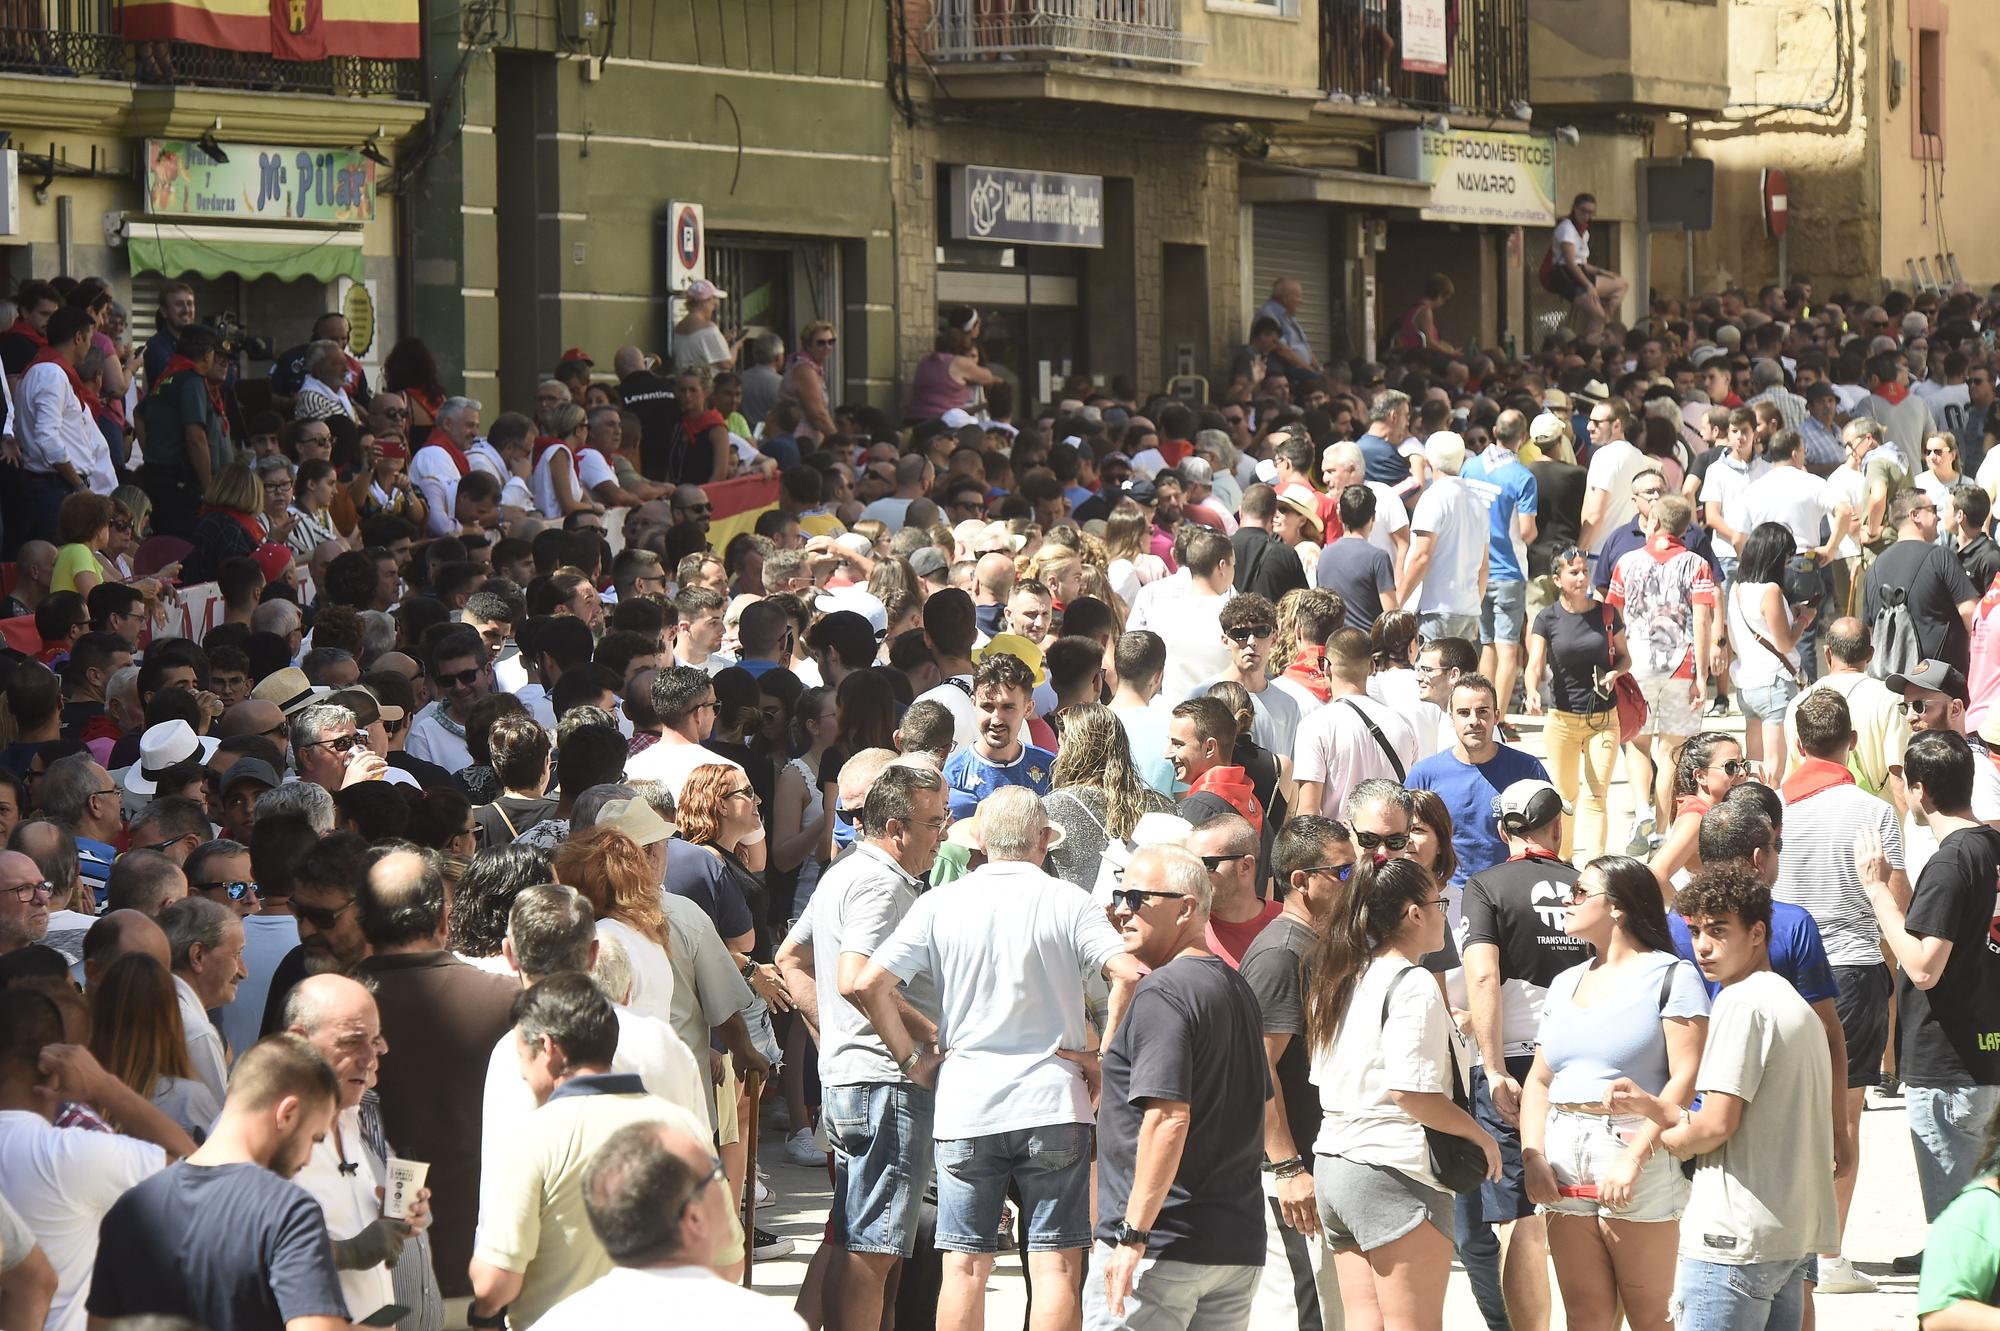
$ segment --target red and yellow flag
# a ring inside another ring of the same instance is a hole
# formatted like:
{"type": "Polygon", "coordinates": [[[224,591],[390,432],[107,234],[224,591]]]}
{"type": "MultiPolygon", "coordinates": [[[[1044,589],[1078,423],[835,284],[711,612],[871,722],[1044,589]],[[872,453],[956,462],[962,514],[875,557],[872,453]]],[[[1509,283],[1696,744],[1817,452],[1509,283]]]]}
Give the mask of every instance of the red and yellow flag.
{"type": "Polygon", "coordinates": [[[128,39],[143,41],[176,41],[303,62],[335,57],[413,60],[420,57],[421,33],[418,0],[124,0],[124,32],[128,39]]]}

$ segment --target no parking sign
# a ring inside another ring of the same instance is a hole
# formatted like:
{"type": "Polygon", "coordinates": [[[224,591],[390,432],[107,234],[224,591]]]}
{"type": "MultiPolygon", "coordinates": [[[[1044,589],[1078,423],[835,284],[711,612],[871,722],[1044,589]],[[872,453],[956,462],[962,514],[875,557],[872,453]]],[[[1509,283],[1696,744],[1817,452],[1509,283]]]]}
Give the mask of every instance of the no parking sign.
{"type": "Polygon", "coordinates": [[[681,292],[692,282],[704,278],[706,255],[704,232],[704,211],[701,204],[689,202],[673,202],[669,204],[670,230],[668,250],[669,292],[681,292]]]}

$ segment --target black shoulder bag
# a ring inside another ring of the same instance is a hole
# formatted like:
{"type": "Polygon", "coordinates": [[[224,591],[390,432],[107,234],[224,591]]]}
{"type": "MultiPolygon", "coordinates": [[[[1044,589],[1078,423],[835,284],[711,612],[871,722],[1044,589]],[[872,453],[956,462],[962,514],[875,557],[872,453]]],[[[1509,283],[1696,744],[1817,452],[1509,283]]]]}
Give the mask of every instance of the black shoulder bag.
{"type": "MultiPolygon", "coordinates": [[[[1425,1126],[1431,1173],[1443,1187],[1454,1193],[1467,1193],[1477,1188],[1486,1180],[1486,1159],[1483,1149],[1470,1139],[1425,1126]]],[[[1470,1116],[1472,1109],[1466,1085],[1460,1073],[1456,1051],[1451,1048],[1448,1035],[1447,1053],[1452,1069],[1452,1101],[1470,1116]]],[[[1410,965],[1392,979],[1384,995],[1380,1024],[1385,1027],[1389,1016],[1390,1004],[1397,985],[1411,972],[1421,972],[1422,968],[1410,965]]]]}

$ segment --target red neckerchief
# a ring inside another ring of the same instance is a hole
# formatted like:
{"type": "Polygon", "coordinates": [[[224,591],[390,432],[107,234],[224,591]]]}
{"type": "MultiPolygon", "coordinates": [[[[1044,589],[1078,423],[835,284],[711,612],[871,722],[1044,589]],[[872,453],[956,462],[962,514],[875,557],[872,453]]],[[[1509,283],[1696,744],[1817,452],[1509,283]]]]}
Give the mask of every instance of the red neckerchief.
{"type": "Polygon", "coordinates": [[[213,513],[223,513],[230,517],[245,530],[255,544],[263,544],[267,539],[267,534],[257,518],[253,515],[230,509],[209,505],[202,505],[199,515],[204,517],[213,513]]]}
{"type": "Polygon", "coordinates": [[[537,437],[534,443],[532,459],[533,464],[538,466],[543,457],[552,449],[569,447],[565,441],[552,436],[541,435],[537,437]]]}
{"type": "Polygon", "coordinates": [[[1686,546],[1678,537],[1662,532],[1651,538],[1646,547],[1658,563],[1664,563],[1673,556],[1686,551],[1686,546]]]}
{"type": "Polygon", "coordinates": [[[1168,438],[1160,438],[1156,445],[1156,449],[1166,461],[1168,466],[1176,467],[1192,453],[1193,447],[1191,442],[1168,438]]]}
{"type": "Polygon", "coordinates": [[[1791,804],[1837,786],[1857,784],[1851,771],[1844,765],[1821,759],[1805,757],[1781,783],[1780,794],[1785,804],[1791,804]]]}
{"type": "Polygon", "coordinates": [[[1283,671],[1284,677],[1303,687],[1323,703],[1330,701],[1331,695],[1330,687],[1324,676],[1325,648],[1316,646],[1304,646],[1299,649],[1293,660],[1283,671]]]}
{"type": "Polygon", "coordinates": [[[176,353],[168,361],[151,392],[156,395],[176,376],[184,372],[191,372],[200,377],[212,407],[218,419],[227,420],[225,404],[217,385],[205,375],[193,361],[176,353]]]}
{"type": "Polygon", "coordinates": [[[1560,855],[1538,847],[1530,846],[1507,857],[1509,863],[1533,859],[1540,859],[1558,862],[1565,862],[1560,855]]]}
{"type": "Polygon", "coordinates": [[[41,349],[30,363],[30,366],[47,363],[56,365],[61,368],[71,387],[80,406],[93,421],[103,411],[102,404],[96,394],[84,386],[73,364],[44,342],[41,349]]]}
{"type": "Polygon", "coordinates": [[[36,347],[47,347],[47,339],[44,333],[36,329],[23,318],[19,318],[6,330],[9,335],[21,335],[27,337],[36,347]]]}
{"type": "Polygon", "coordinates": [[[1906,399],[1910,392],[1910,387],[1899,382],[1886,383],[1874,390],[1875,395],[1892,405],[1899,405],[1906,399]]]}
{"type": "Polygon", "coordinates": [[[438,431],[433,431],[432,435],[426,442],[425,447],[435,447],[447,453],[461,478],[468,476],[470,469],[469,461],[461,449],[438,431]]]}

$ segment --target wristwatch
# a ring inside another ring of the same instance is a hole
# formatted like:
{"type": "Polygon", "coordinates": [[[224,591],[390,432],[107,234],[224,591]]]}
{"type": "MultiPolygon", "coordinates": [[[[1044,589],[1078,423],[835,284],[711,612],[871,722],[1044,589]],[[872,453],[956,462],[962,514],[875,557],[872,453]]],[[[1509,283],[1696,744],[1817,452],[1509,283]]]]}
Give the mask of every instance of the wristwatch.
{"type": "Polygon", "coordinates": [[[1149,1244],[1151,1236],[1150,1231],[1135,1228],[1121,1219],[1115,1231],[1114,1246],[1135,1246],[1143,1249],[1149,1244]]]}

